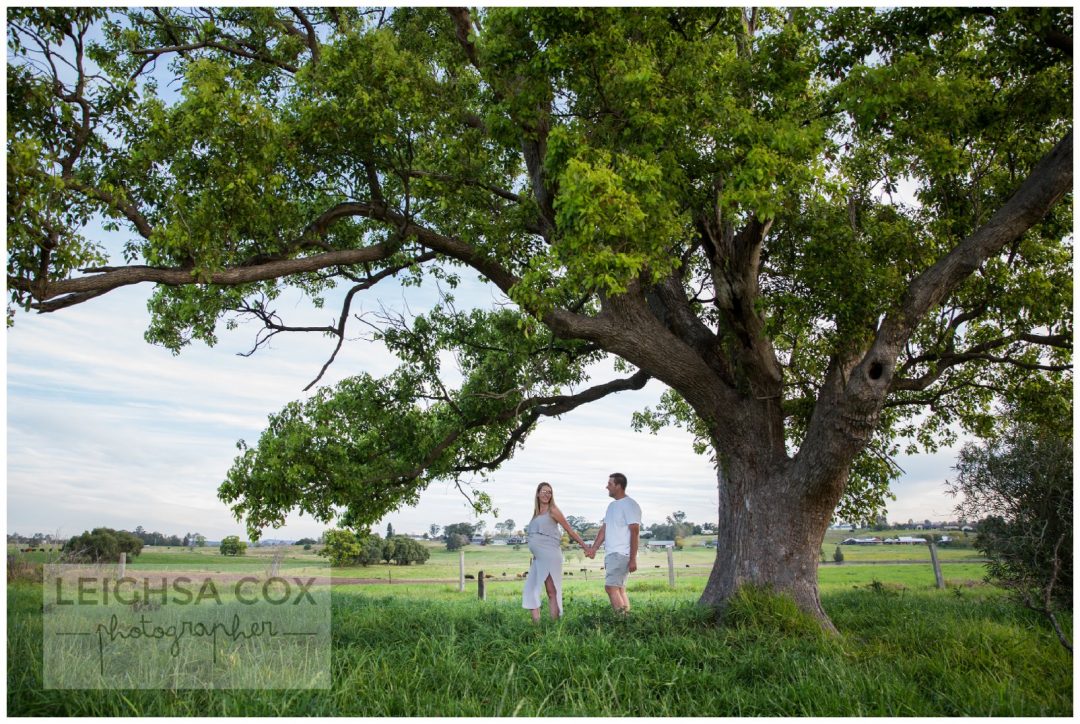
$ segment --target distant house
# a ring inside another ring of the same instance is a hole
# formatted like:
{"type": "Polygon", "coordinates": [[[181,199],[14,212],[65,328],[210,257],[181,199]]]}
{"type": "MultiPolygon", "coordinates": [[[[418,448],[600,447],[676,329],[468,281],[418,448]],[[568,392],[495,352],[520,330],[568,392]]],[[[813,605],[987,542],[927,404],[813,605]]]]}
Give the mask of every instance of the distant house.
{"type": "Polygon", "coordinates": [[[508,538],[493,538],[490,542],[491,545],[503,546],[508,545],[508,538]]]}
{"type": "Polygon", "coordinates": [[[867,538],[849,538],[845,539],[840,543],[843,545],[873,545],[882,544],[883,541],[877,537],[869,537],[867,538]]]}
{"type": "Polygon", "coordinates": [[[961,528],[961,531],[966,533],[969,532],[974,532],[975,529],[971,526],[970,525],[966,525],[961,528]]]}
{"type": "Polygon", "coordinates": [[[518,545],[527,543],[527,538],[524,536],[511,536],[507,542],[510,545],[518,545]]]}
{"type": "Polygon", "coordinates": [[[658,540],[656,541],[649,541],[647,545],[650,550],[675,548],[675,541],[665,540],[658,540]]]}
{"type": "Polygon", "coordinates": [[[483,535],[473,535],[470,540],[470,544],[477,545],[485,545],[485,539],[483,535]]]}
{"type": "Polygon", "coordinates": [[[925,544],[926,540],[920,537],[901,536],[896,538],[885,539],[883,542],[886,544],[925,544]]]}

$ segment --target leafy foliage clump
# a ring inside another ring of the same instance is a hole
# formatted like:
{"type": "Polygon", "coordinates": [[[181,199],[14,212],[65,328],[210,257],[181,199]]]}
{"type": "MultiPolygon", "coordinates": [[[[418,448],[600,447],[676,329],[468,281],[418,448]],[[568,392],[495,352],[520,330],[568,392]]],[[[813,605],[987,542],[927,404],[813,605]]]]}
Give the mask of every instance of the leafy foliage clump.
{"type": "Polygon", "coordinates": [[[956,510],[968,516],[985,515],[978,525],[975,547],[989,558],[988,579],[1010,590],[1019,602],[1047,616],[1064,644],[1071,649],[1057,620],[1058,612],[1071,610],[1073,602],[1073,445],[1071,431],[1056,425],[1016,419],[998,435],[979,444],[968,444],[961,451],[956,468],[958,475],[950,490],[965,497],[956,510]]]}
{"type": "Polygon", "coordinates": [[[137,557],[142,550],[143,541],[131,532],[100,527],[71,538],[65,543],[63,550],[72,561],[116,562],[121,552],[125,553],[131,558],[137,557]]]}
{"type": "Polygon", "coordinates": [[[239,539],[239,536],[234,535],[223,538],[219,546],[220,555],[231,556],[242,556],[246,555],[247,543],[239,539]]]}
{"type": "Polygon", "coordinates": [[[384,539],[378,535],[363,531],[359,533],[346,529],[332,529],[325,533],[325,544],[318,554],[329,559],[331,565],[336,567],[359,566],[368,566],[382,562],[406,565],[413,563],[425,563],[430,557],[430,552],[427,547],[405,536],[390,536],[384,539]]]}

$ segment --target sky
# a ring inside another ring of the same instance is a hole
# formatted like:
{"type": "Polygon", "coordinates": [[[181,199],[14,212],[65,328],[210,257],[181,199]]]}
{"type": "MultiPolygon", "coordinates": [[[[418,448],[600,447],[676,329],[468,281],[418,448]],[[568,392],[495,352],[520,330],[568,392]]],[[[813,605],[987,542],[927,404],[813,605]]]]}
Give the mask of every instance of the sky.
{"type": "MultiPolygon", "coordinates": [[[[138,526],[168,534],[199,532],[212,539],[246,532],[216,495],[242,439],[254,444],[271,413],[309,394],[302,391],[331,353],[333,340],[314,334],[277,335],[269,348],[245,358],[258,330],[253,324],[222,333],[215,348],[197,342],[176,355],[142,339],[149,320],[146,307],[150,286],[123,288],[80,305],[51,314],[19,314],[7,335],[7,532],[78,534],[97,525],[130,530],[138,526]]],[[[645,524],[658,523],[679,509],[696,523],[717,520],[716,478],[708,458],[693,453],[690,435],[673,427],[652,435],[631,430],[631,413],[657,403],[664,386],[654,380],[642,390],[612,396],[541,424],[518,453],[480,488],[491,495],[498,513],[481,516],[491,530],[495,522],[513,519],[521,528],[531,516],[533,492],[540,481],[550,482],[563,513],[599,521],[609,501],[604,486],[610,472],[621,471],[629,477],[627,492],[642,505],[645,524]]],[[[905,473],[893,488],[898,500],[888,505],[889,520],[951,519],[955,502],[944,490],[956,452],[947,449],[938,454],[898,458],[905,473]]],[[[477,520],[453,483],[433,483],[416,506],[391,513],[373,529],[423,533],[432,525],[477,520]]],[[[397,363],[379,343],[357,338],[347,342],[320,384],[329,384],[362,371],[383,376],[397,363]]],[[[364,298],[355,312],[387,306],[423,312],[437,299],[431,289],[376,288],[380,296],[364,298]]],[[[301,298],[285,295],[277,307],[289,324],[326,323],[338,311],[331,305],[317,311],[301,298]]],[[[264,538],[316,537],[331,525],[293,514],[282,529],[263,531],[264,538]]],[[[467,281],[458,304],[492,304],[494,298],[488,288],[467,281]]],[[[592,383],[605,381],[616,374],[600,367],[592,383]]],[[[362,331],[354,321],[348,336],[358,338],[362,331]]]]}

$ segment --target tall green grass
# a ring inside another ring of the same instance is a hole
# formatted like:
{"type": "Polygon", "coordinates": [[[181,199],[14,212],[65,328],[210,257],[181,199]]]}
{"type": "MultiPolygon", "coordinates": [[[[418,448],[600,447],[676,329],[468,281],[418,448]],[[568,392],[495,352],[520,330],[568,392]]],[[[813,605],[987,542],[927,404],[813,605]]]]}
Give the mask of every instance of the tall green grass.
{"type": "Polygon", "coordinates": [[[99,716],[278,716],[282,715],[421,716],[1039,716],[1072,714],[1072,660],[1037,616],[1016,608],[987,587],[940,591],[871,583],[823,592],[823,604],[841,632],[839,637],[827,637],[786,598],[746,590],[723,614],[694,604],[698,591],[687,582],[671,593],[645,580],[630,589],[634,611],[622,618],[609,609],[597,582],[567,583],[565,619],[533,625],[520,606],[520,587],[512,583],[492,585],[486,602],[445,585],[334,588],[332,688],[325,690],[54,691],[41,689],[41,588],[22,584],[8,587],[8,713],[14,715],[99,716]]]}

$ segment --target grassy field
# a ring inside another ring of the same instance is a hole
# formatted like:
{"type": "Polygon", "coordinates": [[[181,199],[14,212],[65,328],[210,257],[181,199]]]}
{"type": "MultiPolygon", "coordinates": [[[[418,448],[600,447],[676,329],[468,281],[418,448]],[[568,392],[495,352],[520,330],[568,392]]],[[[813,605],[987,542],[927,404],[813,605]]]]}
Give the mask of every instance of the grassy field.
{"type": "MultiPolygon", "coordinates": [[[[41,586],[17,581],[8,587],[8,713],[14,715],[102,716],[289,715],[415,716],[806,716],[1070,716],[1072,712],[1072,661],[1041,619],[1010,604],[997,589],[982,583],[982,565],[961,560],[944,566],[948,590],[937,591],[930,565],[833,565],[819,570],[823,604],[841,633],[827,638],[786,599],[751,592],[731,606],[723,621],[696,604],[713,552],[693,549],[675,554],[678,576],[675,591],[667,585],[666,554],[645,554],[628,590],[635,610],[627,621],[612,615],[596,572],[565,577],[565,619],[534,626],[520,607],[522,582],[512,576],[527,565],[527,550],[469,548],[466,567],[495,573],[486,601],[478,601],[474,581],[460,594],[457,585],[457,553],[435,551],[428,565],[392,568],[393,583],[335,585],[332,608],[332,687],[327,690],[45,690],[42,684],[41,586]],[[666,568],[647,576],[653,557],[666,568]],[[421,583],[419,580],[449,578],[453,583],[421,583]]],[[[209,552],[147,550],[135,565],[240,565],[209,552]]],[[[281,565],[310,566],[312,554],[296,549],[281,565]]],[[[343,577],[372,578],[382,567],[342,571],[343,577]]],[[[246,564],[270,562],[264,549],[254,549],[246,564]]]]}
{"type": "MultiPolygon", "coordinates": [[[[305,551],[299,546],[249,547],[247,555],[242,557],[224,557],[214,548],[148,547],[128,566],[133,570],[150,567],[179,569],[188,566],[208,567],[220,571],[232,568],[261,569],[268,566],[276,553],[282,552],[286,555],[280,564],[287,569],[325,562],[314,549],[305,551]]],[[[429,542],[431,557],[424,565],[397,566],[379,565],[364,567],[334,568],[334,577],[373,579],[396,581],[419,580],[457,580],[459,575],[459,553],[447,551],[441,543],[429,542]]],[[[528,570],[530,557],[527,546],[468,546],[464,549],[466,574],[474,576],[481,570],[498,578],[512,579],[528,570]]],[[[892,545],[858,546],[840,546],[846,559],[842,565],[902,561],[924,564],[930,570],[930,554],[925,545],[892,545]]],[[[677,576],[707,576],[715,558],[716,550],[703,547],[705,535],[688,538],[684,550],[672,552],[677,576]]],[[[593,560],[585,558],[578,548],[573,547],[566,552],[564,570],[569,577],[601,576],[602,554],[593,560]]],[[[667,556],[665,551],[651,551],[643,546],[639,554],[639,577],[667,578],[667,556]]],[[[944,564],[981,562],[980,554],[958,540],[959,545],[938,547],[939,560],[944,564]]],[[[825,559],[822,573],[834,566],[833,555],[836,543],[851,534],[843,531],[828,531],[823,549],[825,559]]],[[[36,552],[22,556],[28,560],[39,562],[55,559],[57,554],[36,552]]],[[[888,535],[909,535],[908,531],[895,531],[888,535]]],[[[951,568],[946,566],[945,577],[952,576],[951,568]]]]}

